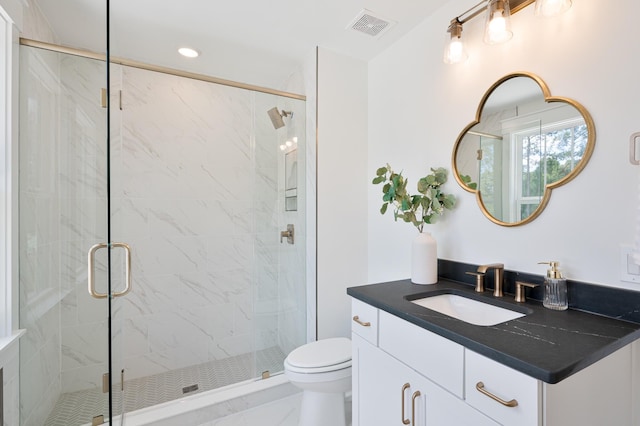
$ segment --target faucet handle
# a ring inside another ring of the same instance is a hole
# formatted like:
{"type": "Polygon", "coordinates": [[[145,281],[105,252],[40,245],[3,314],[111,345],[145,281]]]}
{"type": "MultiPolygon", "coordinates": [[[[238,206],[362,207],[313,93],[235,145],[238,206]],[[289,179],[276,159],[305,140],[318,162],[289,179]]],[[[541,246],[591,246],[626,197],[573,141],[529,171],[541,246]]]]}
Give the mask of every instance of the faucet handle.
{"type": "Polygon", "coordinates": [[[517,281],[515,282],[516,288],[515,302],[522,303],[526,301],[525,291],[524,287],[533,288],[537,287],[540,285],[538,284],[529,283],[525,282],[517,281]]]}
{"type": "Polygon", "coordinates": [[[465,272],[466,274],[475,276],[476,278],[476,284],[475,291],[478,292],[484,292],[484,273],[476,272],[465,272]]]}
{"type": "Polygon", "coordinates": [[[280,234],[280,242],[281,244],[286,237],[286,239],[288,244],[294,244],[294,232],[295,234],[294,225],[292,224],[287,224],[287,228],[285,231],[281,231],[280,234]]]}

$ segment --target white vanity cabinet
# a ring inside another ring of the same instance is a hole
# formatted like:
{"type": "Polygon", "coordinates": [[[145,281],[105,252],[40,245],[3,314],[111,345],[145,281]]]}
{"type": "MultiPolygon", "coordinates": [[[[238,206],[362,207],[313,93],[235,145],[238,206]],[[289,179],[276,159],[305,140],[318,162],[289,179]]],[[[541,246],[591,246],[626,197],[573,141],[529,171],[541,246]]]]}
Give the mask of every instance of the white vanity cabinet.
{"type": "Polygon", "coordinates": [[[454,425],[497,426],[498,424],[390,355],[369,343],[354,333],[353,338],[354,357],[353,362],[353,426],[385,426],[404,425],[417,426],[438,425],[449,426],[454,425]]]}
{"type": "Polygon", "coordinates": [[[358,319],[352,323],[353,361],[353,426],[439,426],[494,425],[534,426],[601,425],[633,426],[634,405],[639,405],[637,384],[633,380],[633,368],[632,345],[628,345],[557,384],[550,385],[469,350],[454,342],[353,298],[352,315],[358,319]]]}
{"type": "Polygon", "coordinates": [[[353,426],[400,426],[455,425],[496,426],[496,423],[467,404],[461,399],[440,386],[444,385],[461,393],[463,385],[462,367],[464,350],[461,346],[414,326],[383,311],[366,311],[372,307],[353,299],[353,316],[357,317],[352,327],[353,365],[353,426]],[[449,356],[459,363],[459,368],[450,370],[446,367],[449,356]],[[437,384],[425,376],[425,371],[443,380],[437,384]],[[392,353],[399,354],[399,359],[381,348],[378,343],[390,349],[392,353]],[[378,330],[375,336],[370,330],[378,330]],[[419,336],[416,332],[427,333],[419,336]]]}

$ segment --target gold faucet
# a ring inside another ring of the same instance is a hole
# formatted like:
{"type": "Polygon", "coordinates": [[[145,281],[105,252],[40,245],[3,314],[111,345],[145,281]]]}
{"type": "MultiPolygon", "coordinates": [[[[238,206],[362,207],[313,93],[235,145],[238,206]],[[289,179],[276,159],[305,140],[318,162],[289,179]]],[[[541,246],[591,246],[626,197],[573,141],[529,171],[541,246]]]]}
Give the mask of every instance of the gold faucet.
{"type": "Polygon", "coordinates": [[[495,280],[493,296],[495,297],[503,297],[503,284],[504,268],[504,264],[496,263],[492,264],[480,265],[477,269],[477,273],[486,273],[488,269],[494,269],[494,282],[495,280]]]}

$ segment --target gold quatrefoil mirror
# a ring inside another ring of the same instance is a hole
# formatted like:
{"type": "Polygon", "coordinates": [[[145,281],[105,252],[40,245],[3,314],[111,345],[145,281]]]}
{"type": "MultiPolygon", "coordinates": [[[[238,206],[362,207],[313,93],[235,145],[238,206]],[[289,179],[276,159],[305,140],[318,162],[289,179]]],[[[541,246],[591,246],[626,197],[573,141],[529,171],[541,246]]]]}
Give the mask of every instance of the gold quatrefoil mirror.
{"type": "Polygon", "coordinates": [[[480,102],[475,119],[460,133],[453,151],[452,159],[454,175],[458,183],[466,190],[475,194],[481,210],[490,221],[503,226],[516,226],[530,222],[540,214],[549,201],[552,189],[565,184],[577,176],[587,163],[595,147],[595,128],[591,116],[581,104],[569,98],[552,96],[545,82],[533,73],[519,72],[504,76],[490,87],[480,102]]]}

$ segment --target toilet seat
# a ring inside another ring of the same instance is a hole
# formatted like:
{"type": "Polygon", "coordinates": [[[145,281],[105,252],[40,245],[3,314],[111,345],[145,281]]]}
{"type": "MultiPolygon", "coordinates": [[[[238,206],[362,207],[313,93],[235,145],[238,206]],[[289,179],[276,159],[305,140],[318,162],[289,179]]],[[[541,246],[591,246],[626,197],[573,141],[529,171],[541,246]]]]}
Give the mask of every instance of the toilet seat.
{"type": "Polygon", "coordinates": [[[295,372],[310,374],[341,370],[351,367],[352,362],[351,357],[351,341],[347,338],[340,337],[325,339],[309,343],[293,350],[285,360],[285,369],[295,372]]]}
{"type": "Polygon", "coordinates": [[[329,366],[311,368],[299,367],[294,366],[290,364],[285,360],[285,369],[289,371],[297,373],[310,374],[314,374],[330,372],[336,371],[349,368],[352,366],[352,362],[349,361],[342,363],[329,366]]]}

